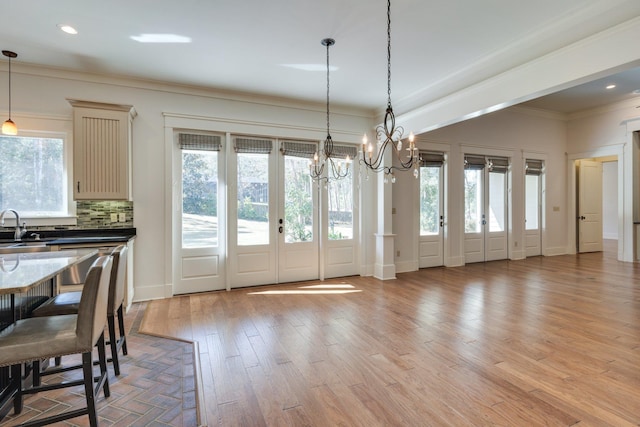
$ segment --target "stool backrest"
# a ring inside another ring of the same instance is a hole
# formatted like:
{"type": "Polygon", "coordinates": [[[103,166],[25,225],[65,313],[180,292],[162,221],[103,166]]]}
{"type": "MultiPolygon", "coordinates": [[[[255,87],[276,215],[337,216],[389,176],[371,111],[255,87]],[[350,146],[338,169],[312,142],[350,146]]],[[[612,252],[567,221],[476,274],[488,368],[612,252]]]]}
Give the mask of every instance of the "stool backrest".
{"type": "Polygon", "coordinates": [[[77,338],[80,345],[92,348],[97,342],[104,330],[107,319],[107,309],[109,285],[112,266],[112,261],[111,256],[101,256],[96,259],[88,271],[79,304],[76,331],[77,338]]]}
{"type": "Polygon", "coordinates": [[[116,311],[124,301],[124,295],[126,275],[128,252],[128,247],[124,245],[120,245],[113,250],[111,254],[113,260],[113,264],[111,273],[108,306],[107,310],[108,314],[115,315],[116,311]]]}

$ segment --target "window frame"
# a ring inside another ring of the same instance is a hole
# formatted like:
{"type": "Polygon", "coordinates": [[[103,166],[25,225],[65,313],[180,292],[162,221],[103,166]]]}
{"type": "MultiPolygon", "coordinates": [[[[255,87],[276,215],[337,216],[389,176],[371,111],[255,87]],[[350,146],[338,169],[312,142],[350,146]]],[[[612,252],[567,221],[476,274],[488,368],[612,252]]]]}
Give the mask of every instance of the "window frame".
{"type": "Polygon", "coordinates": [[[52,216],[48,215],[36,215],[32,212],[19,212],[22,222],[26,223],[27,227],[32,226],[73,226],[77,225],[76,203],[73,199],[72,176],[73,172],[72,159],[73,148],[71,135],[73,134],[72,129],[73,124],[71,117],[60,118],[58,117],[23,117],[16,120],[20,127],[17,137],[54,138],[63,140],[63,205],[67,211],[61,215],[52,216]]]}

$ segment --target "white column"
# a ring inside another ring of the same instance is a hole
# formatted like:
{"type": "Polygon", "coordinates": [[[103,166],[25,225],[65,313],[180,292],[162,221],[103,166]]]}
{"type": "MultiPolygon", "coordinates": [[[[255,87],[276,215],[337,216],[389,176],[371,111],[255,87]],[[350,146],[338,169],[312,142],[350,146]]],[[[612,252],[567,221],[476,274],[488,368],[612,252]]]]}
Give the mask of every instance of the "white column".
{"type": "MultiPolygon", "coordinates": [[[[390,181],[390,177],[388,183],[384,184],[385,174],[380,172],[377,176],[377,189],[378,193],[377,202],[377,218],[376,249],[374,271],[374,277],[381,280],[396,279],[396,268],[394,258],[394,253],[395,249],[394,245],[395,237],[392,226],[392,193],[393,185],[390,181]]],[[[388,150],[384,156],[384,165],[391,165],[391,154],[388,150]]]]}

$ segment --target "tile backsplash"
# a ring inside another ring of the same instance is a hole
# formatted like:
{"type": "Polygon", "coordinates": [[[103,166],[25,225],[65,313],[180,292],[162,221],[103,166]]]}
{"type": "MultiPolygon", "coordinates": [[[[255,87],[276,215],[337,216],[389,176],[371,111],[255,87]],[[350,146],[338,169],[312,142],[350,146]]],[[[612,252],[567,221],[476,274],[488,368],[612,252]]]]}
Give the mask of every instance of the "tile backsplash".
{"type": "Polygon", "coordinates": [[[44,231],[48,230],[97,229],[122,229],[133,228],[133,201],[77,201],[76,209],[77,221],[77,225],[73,226],[30,226],[27,224],[29,231],[40,230],[44,231]],[[112,214],[116,215],[117,221],[112,222],[111,218],[112,214]],[[119,222],[121,214],[124,214],[124,222],[119,222]]]}
{"type": "Polygon", "coordinates": [[[76,210],[77,216],[77,228],[99,229],[100,228],[133,228],[133,201],[78,201],[76,210]],[[115,214],[118,218],[118,222],[112,222],[111,214],[115,214]],[[125,217],[125,222],[120,222],[119,218],[123,213],[125,217]]]}

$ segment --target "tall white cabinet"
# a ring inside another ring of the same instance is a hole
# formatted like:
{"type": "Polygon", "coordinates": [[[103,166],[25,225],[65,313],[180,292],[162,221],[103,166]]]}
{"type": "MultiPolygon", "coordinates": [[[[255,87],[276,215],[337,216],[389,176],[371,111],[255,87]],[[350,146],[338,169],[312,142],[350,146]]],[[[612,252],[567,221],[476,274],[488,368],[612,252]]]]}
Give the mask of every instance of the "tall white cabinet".
{"type": "Polygon", "coordinates": [[[73,108],[73,127],[74,131],[73,146],[73,188],[74,200],[131,200],[132,192],[131,166],[132,122],[136,115],[135,109],[131,105],[111,104],[68,99],[73,108]]]}

